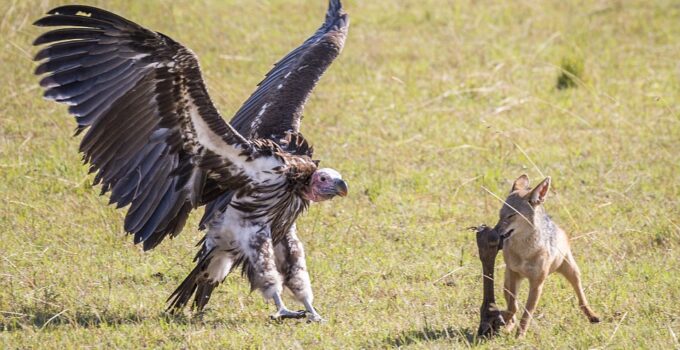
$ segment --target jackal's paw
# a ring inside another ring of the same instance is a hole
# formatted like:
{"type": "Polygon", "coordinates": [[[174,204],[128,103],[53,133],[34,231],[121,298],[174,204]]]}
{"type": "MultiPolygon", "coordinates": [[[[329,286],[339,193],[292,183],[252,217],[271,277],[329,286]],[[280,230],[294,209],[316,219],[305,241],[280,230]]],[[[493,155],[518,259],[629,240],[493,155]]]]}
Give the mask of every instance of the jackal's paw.
{"type": "Polygon", "coordinates": [[[514,329],[516,321],[514,314],[511,315],[508,311],[501,311],[501,316],[505,325],[504,329],[508,332],[510,332],[514,329]]]}
{"type": "Polygon", "coordinates": [[[590,323],[593,324],[600,323],[601,321],[600,317],[596,315],[592,315],[588,317],[590,323]]]}
{"type": "Polygon", "coordinates": [[[306,313],[304,310],[296,311],[292,311],[285,309],[280,309],[282,310],[278,310],[275,314],[270,315],[270,319],[273,320],[294,319],[297,319],[304,318],[306,313]]]}

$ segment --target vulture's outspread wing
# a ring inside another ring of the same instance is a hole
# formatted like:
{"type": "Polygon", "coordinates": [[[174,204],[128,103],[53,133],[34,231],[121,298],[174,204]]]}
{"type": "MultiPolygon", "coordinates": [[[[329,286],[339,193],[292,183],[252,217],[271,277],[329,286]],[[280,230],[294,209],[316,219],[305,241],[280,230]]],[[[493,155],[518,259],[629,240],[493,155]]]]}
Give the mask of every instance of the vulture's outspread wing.
{"type": "MultiPolygon", "coordinates": [[[[329,5],[324,22],[318,30],[301,45],[280,59],[258,85],[256,90],[237,112],[230,123],[238,132],[248,138],[268,138],[276,141],[287,131],[298,132],[305,102],[322,75],[343,49],[349,26],[349,16],[345,13],[340,0],[329,0],[329,5]]],[[[204,229],[217,213],[224,211],[231,199],[231,193],[226,193],[207,205],[204,215],[200,223],[200,228],[204,229]]]]}
{"type": "Polygon", "coordinates": [[[300,46],[289,53],[276,63],[252,95],[243,105],[235,115],[230,122],[233,127],[247,138],[270,138],[281,135],[287,131],[299,132],[299,126],[305,102],[321,76],[339,54],[343,48],[349,25],[349,19],[342,7],[341,0],[330,0],[324,23],[317,31],[300,46]]]}
{"type": "Polygon", "coordinates": [[[65,28],[48,31],[35,40],[35,45],[50,44],[37,53],[35,59],[43,62],[36,68],[36,74],[50,73],[39,82],[46,90],[44,97],[69,105],[69,112],[75,116],[78,124],[77,132],[86,132],[79,147],[92,172],[97,172],[95,183],[102,183],[102,193],[110,191],[111,202],[121,207],[131,204],[125,219],[125,230],[135,235],[135,243],[144,242],[144,249],[152,249],[167,235],[175,235],[180,232],[191,209],[222,193],[219,189],[236,191],[248,185],[249,176],[254,174],[258,156],[250,140],[245,139],[222,119],[208,96],[195,55],[189,50],[165,35],[151,31],[112,13],[88,6],[63,6],[52,10],[34,25],[65,28]]]}

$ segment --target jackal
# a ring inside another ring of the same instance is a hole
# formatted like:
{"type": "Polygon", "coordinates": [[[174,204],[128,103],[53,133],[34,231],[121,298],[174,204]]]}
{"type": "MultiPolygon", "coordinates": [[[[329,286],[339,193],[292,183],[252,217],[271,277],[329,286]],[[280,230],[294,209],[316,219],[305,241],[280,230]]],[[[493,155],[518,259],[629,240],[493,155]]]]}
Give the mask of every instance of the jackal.
{"type": "Polygon", "coordinates": [[[543,289],[543,285],[547,276],[556,271],[565,276],[575,290],[579,302],[579,306],[591,323],[597,323],[601,320],[588,305],[581,283],[580,272],[570,248],[569,239],[565,232],[557,226],[547,214],[542,204],[544,202],[551,184],[551,178],[547,177],[534,188],[530,188],[528,175],[522,175],[514,183],[510,193],[500,211],[500,219],[494,229],[505,239],[503,243],[503,254],[506,265],[504,293],[508,308],[502,314],[508,331],[512,330],[516,322],[514,316],[517,310],[516,294],[521,280],[526,277],[529,281],[530,289],[524,312],[517,333],[518,337],[525,334],[543,289]]]}

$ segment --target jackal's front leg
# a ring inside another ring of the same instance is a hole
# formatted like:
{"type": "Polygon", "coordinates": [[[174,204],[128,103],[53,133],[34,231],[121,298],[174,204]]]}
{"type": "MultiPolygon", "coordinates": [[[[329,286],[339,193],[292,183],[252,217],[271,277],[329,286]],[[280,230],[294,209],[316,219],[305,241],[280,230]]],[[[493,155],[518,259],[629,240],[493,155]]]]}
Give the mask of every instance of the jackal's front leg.
{"type": "Polygon", "coordinates": [[[312,291],[310,278],[307,269],[303,245],[296,235],[296,228],[294,224],[283,240],[276,245],[275,250],[277,266],[284,278],[284,285],[292,292],[296,299],[304,305],[306,310],[309,321],[318,322],[323,320],[312,305],[314,297],[312,291]]]}
{"type": "Polygon", "coordinates": [[[521,277],[519,274],[511,270],[506,266],[504,282],[504,297],[506,301],[507,309],[501,313],[506,326],[506,329],[509,333],[514,327],[516,322],[515,315],[518,309],[517,294],[521,277]]]}
{"type": "Polygon", "coordinates": [[[545,279],[545,275],[535,279],[529,279],[530,286],[528,298],[525,306],[525,310],[520,321],[519,328],[517,332],[517,337],[522,337],[525,335],[528,328],[533,318],[536,307],[541,296],[545,279]]]}

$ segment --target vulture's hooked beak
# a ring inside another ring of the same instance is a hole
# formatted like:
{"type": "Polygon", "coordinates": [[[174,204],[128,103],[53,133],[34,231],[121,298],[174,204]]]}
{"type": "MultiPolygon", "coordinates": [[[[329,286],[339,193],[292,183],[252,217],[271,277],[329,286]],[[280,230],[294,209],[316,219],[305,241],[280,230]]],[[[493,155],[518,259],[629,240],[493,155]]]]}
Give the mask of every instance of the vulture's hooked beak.
{"type": "Polygon", "coordinates": [[[347,196],[348,192],[348,186],[346,182],[344,180],[340,179],[336,179],[335,182],[335,188],[336,194],[342,197],[343,197],[347,196]]]}

